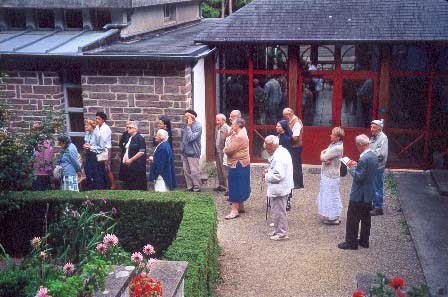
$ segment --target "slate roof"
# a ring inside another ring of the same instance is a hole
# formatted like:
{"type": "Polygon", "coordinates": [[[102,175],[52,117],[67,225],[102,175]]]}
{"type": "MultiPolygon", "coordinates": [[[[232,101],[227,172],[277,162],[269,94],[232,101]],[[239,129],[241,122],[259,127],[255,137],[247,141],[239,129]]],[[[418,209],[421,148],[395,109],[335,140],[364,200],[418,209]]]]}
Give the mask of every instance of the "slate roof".
{"type": "Polygon", "coordinates": [[[194,43],[195,36],[207,28],[216,24],[217,19],[204,19],[198,22],[188,24],[184,26],[157,34],[151,34],[146,36],[142,36],[132,40],[124,40],[116,41],[108,45],[100,47],[84,53],[84,55],[94,56],[129,57],[142,57],[158,59],[194,59],[202,55],[205,55],[211,51],[207,45],[194,43]]]}
{"type": "Polygon", "coordinates": [[[131,8],[148,6],[166,4],[173,3],[190,2],[195,0],[0,0],[0,7],[23,8],[27,7],[32,8],[131,8]]]}
{"type": "Polygon", "coordinates": [[[56,31],[0,31],[0,55],[8,54],[17,55],[47,55],[70,56],[77,56],[82,55],[83,51],[90,46],[101,43],[110,37],[117,35],[120,32],[116,29],[112,29],[108,31],[56,31]]]}
{"type": "Polygon", "coordinates": [[[225,19],[196,36],[196,41],[209,44],[230,43],[272,43],[317,42],[371,41],[380,42],[443,41],[448,41],[448,1],[444,0],[255,0],[225,19]]]}

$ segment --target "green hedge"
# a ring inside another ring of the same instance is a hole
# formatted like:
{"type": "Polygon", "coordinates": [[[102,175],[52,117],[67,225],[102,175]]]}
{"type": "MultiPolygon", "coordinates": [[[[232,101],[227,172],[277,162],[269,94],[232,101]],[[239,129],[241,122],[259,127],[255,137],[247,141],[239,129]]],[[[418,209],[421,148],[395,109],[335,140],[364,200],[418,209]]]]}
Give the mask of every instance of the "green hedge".
{"type": "Polygon", "coordinates": [[[163,257],[168,260],[179,261],[187,261],[189,265],[186,278],[185,288],[186,296],[211,296],[218,277],[218,257],[219,249],[217,239],[217,221],[215,204],[212,196],[208,194],[197,194],[182,192],[159,193],[138,191],[113,191],[71,192],[52,191],[48,192],[18,192],[10,194],[7,198],[0,200],[0,242],[11,255],[24,255],[30,248],[29,239],[43,234],[46,212],[50,223],[56,219],[66,203],[78,205],[88,199],[96,201],[96,203],[109,210],[114,206],[118,211],[118,224],[115,232],[120,239],[123,246],[129,252],[139,250],[147,243],[153,244],[163,257]],[[101,201],[104,197],[106,204],[101,201]]]}

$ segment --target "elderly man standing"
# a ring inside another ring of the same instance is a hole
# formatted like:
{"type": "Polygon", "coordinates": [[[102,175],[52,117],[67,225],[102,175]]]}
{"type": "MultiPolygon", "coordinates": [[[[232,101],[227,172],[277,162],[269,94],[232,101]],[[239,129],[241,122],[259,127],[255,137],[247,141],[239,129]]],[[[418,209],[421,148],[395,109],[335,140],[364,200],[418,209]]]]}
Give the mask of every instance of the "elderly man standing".
{"type": "Polygon", "coordinates": [[[348,164],[349,172],[353,176],[353,181],[350,195],[350,199],[347,212],[346,233],[346,240],[338,245],[338,248],[346,250],[354,250],[358,249],[358,245],[365,248],[369,248],[369,241],[371,222],[371,217],[370,213],[372,201],[375,194],[373,184],[376,171],[378,167],[378,158],[369,148],[370,141],[366,135],[363,134],[356,137],[356,146],[360,154],[359,164],[351,159],[348,164]],[[358,241],[359,224],[361,223],[360,237],[358,241]]]}
{"type": "Polygon", "coordinates": [[[181,133],[182,137],[181,144],[181,157],[183,164],[183,168],[188,191],[195,192],[201,192],[200,183],[200,176],[201,174],[199,166],[199,159],[201,155],[201,145],[202,125],[196,119],[198,114],[192,109],[186,110],[184,115],[185,125],[182,129],[181,133]]]}
{"type": "MultiPolygon", "coordinates": [[[[302,161],[302,154],[303,146],[302,148],[303,130],[303,124],[301,120],[296,116],[291,108],[285,108],[283,111],[283,115],[284,119],[288,121],[288,124],[292,132],[291,143],[291,147],[290,152],[293,164],[293,169],[294,189],[304,188],[303,180],[302,161]]],[[[290,201],[292,197],[292,191],[287,202],[287,210],[290,210],[291,206],[291,202],[290,201]]]]}
{"type": "Polygon", "coordinates": [[[373,205],[374,209],[370,212],[372,216],[383,215],[383,208],[384,186],[384,173],[388,155],[388,139],[385,133],[382,131],[384,126],[384,120],[382,119],[380,120],[373,120],[371,123],[371,128],[370,149],[378,156],[378,167],[375,174],[374,186],[375,194],[373,201],[373,205]]]}
{"type": "Polygon", "coordinates": [[[218,187],[213,190],[217,191],[227,191],[227,169],[223,162],[224,156],[223,150],[225,146],[226,137],[230,130],[230,128],[226,122],[226,116],[220,113],[216,115],[215,124],[216,124],[215,131],[215,140],[216,160],[217,172],[219,183],[218,187]]]}
{"type": "Polygon", "coordinates": [[[270,200],[271,208],[275,229],[270,239],[276,241],[285,240],[289,238],[287,234],[288,230],[288,227],[286,211],[287,198],[294,186],[294,181],[292,176],[290,173],[293,169],[292,159],[288,150],[279,145],[279,138],[276,136],[270,135],[265,138],[264,147],[271,156],[269,159],[269,166],[263,173],[265,181],[267,185],[267,194],[270,200]]]}

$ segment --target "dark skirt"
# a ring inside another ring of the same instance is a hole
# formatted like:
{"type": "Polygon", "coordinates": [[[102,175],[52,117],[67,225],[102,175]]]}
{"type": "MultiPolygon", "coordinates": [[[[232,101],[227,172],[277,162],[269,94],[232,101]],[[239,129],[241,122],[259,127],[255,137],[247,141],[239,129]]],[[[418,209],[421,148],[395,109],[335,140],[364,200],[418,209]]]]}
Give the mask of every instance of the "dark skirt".
{"type": "Polygon", "coordinates": [[[228,182],[229,196],[228,201],[233,202],[242,202],[246,201],[249,197],[251,192],[250,183],[250,165],[243,167],[239,161],[235,168],[228,167],[228,182]]]}
{"type": "Polygon", "coordinates": [[[38,175],[40,176],[35,176],[35,178],[33,181],[32,185],[32,189],[35,191],[43,191],[52,190],[51,179],[52,178],[48,175],[46,176],[42,176],[38,175]]]}
{"type": "Polygon", "coordinates": [[[95,153],[88,151],[85,154],[85,158],[84,169],[86,176],[86,190],[97,190],[106,189],[107,180],[106,177],[105,166],[104,162],[98,162],[95,153]]]}
{"type": "Polygon", "coordinates": [[[292,147],[289,151],[292,159],[293,165],[293,173],[294,185],[294,189],[297,189],[304,188],[303,178],[302,165],[302,156],[301,158],[302,152],[302,146],[298,147],[292,147]]]}

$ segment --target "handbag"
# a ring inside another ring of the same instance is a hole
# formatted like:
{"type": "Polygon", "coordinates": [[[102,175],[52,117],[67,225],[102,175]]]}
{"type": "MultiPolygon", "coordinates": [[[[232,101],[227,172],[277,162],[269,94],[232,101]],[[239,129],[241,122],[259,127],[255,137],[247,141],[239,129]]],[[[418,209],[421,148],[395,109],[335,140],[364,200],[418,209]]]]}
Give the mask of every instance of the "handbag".
{"type": "Polygon", "coordinates": [[[340,166],[340,177],[344,177],[346,176],[348,172],[347,167],[343,162],[339,162],[341,163],[340,166]]]}
{"type": "Polygon", "coordinates": [[[102,152],[96,155],[97,161],[99,162],[103,162],[108,160],[108,150],[106,147],[105,150],[102,152]]]}
{"type": "Polygon", "coordinates": [[[62,177],[62,167],[60,165],[56,165],[53,171],[53,175],[55,179],[60,180],[62,177]]]}

